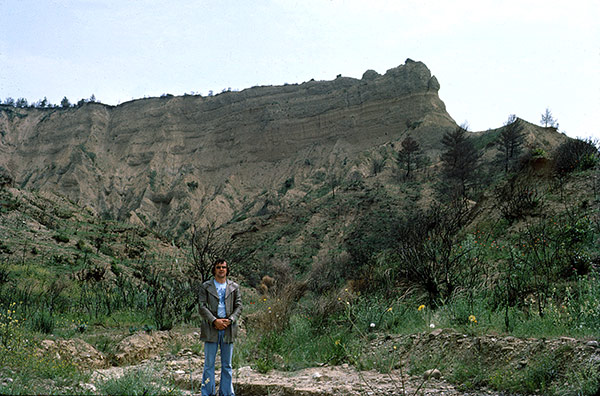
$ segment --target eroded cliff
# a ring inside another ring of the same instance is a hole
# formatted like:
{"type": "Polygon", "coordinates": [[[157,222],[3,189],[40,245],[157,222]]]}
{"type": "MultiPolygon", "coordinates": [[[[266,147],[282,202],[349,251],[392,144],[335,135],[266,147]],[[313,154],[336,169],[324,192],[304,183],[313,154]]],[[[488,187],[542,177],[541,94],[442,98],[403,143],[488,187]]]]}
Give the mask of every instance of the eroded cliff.
{"type": "Polygon", "coordinates": [[[17,185],[26,188],[56,191],[78,203],[110,216],[157,225],[162,229],[172,229],[184,222],[206,221],[227,222],[241,209],[260,210],[273,192],[280,191],[283,186],[299,186],[315,177],[322,178],[334,173],[341,178],[366,176],[360,165],[365,153],[384,145],[398,141],[410,133],[425,149],[436,150],[442,134],[456,126],[438,95],[439,83],[423,63],[407,60],[405,64],[381,74],[368,70],[360,80],[340,77],[332,81],[311,81],[295,85],[253,87],[240,92],[227,92],[211,97],[193,96],[153,98],[131,101],[115,107],[97,103],[89,103],[77,108],[15,108],[2,106],[0,113],[0,164],[11,172],[17,185]]]}

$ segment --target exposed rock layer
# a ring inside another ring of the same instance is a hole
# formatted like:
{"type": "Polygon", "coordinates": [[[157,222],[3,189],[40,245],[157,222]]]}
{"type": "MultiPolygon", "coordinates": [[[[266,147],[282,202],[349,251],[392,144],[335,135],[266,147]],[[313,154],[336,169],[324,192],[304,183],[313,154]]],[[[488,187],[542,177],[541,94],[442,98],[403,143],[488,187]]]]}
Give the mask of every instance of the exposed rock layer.
{"type": "Polygon", "coordinates": [[[286,179],[299,180],[354,158],[361,152],[396,139],[417,124],[416,135],[425,144],[434,144],[442,133],[455,125],[438,96],[439,83],[423,63],[407,60],[406,64],[390,70],[384,76],[368,70],[361,80],[339,77],[333,81],[311,81],[296,85],[254,87],[240,92],[227,92],[211,97],[192,96],[155,98],[131,101],[115,107],[90,102],[78,108],[22,109],[0,106],[0,164],[11,172],[17,184],[26,188],[46,189],[62,193],[76,202],[92,206],[99,212],[123,219],[155,221],[165,228],[173,227],[184,217],[189,219],[202,213],[209,220],[228,221],[234,213],[262,192],[279,188],[286,179]]]}

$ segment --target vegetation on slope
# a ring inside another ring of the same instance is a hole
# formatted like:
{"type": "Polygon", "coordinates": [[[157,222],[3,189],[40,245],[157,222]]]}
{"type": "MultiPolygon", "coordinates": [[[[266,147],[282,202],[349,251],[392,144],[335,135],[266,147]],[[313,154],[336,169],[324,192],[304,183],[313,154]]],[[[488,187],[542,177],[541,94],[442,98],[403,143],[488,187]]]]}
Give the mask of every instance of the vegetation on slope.
{"type": "MultiPolygon", "coordinates": [[[[415,374],[436,366],[445,370],[447,378],[468,388],[485,386],[513,392],[555,394],[595,394],[600,386],[597,364],[584,356],[577,361],[567,347],[536,354],[528,363],[475,360],[443,350],[438,357],[396,354],[372,348],[371,340],[450,328],[463,334],[548,338],[565,336],[596,341],[600,328],[599,238],[600,232],[598,151],[590,142],[570,141],[550,155],[531,148],[517,161],[499,161],[494,172],[466,174],[447,172],[445,179],[428,183],[427,178],[439,164],[413,168],[411,178],[395,176],[395,183],[323,179],[302,200],[282,212],[268,211],[253,219],[244,216],[220,229],[198,227],[193,239],[173,245],[147,229],[106,220],[63,199],[9,188],[9,181],[0,192],[0,306],[1,376],[16,379],[20,387],[11,384],[11,393],[30,388],[46,394],[48,389],[70,393],[87,375],[69,362],[50,364],[51,356],[40,355],[37,343],[44,337],[85,337],[110,356],[112,340],[93,335],[105,330],[115,334],[199,325],[195,309],[195,290],[206,275],[206,266],[215,255],[226,253],[233,265],[234,276],[245,285],[245,335],[235,353],[236,366],[250,365],[264,372],[274,368],[291,370],[312,365],[349,363],[361,369],[375,368],[383,372],[405,362],[415,374]],[[227,228],[244,231],[232,234],[227,228]]],[[[282,195],[294,186],[290,182],[282,195]]]]}

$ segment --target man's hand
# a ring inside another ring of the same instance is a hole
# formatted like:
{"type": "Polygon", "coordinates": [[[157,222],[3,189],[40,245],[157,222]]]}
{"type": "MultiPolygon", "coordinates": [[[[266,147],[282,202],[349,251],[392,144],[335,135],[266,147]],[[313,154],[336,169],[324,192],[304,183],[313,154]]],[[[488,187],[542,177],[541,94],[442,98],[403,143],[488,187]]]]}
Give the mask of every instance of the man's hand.
{"type": "Polygon", "coordinates": [[[228,319],[216,319],[213,323],[214,327],[218,330],[223,330],[227,328],[231,323],[232,322],[228,319]]]}

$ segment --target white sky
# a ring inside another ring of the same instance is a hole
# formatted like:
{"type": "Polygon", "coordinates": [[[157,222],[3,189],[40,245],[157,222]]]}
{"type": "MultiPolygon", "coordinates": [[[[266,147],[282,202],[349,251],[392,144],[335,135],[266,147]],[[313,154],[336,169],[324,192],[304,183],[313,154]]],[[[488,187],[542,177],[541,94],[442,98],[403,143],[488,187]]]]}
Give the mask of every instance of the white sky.
{"type": "Polygon", "coordinates": [[[359,79],[368,68],[380,73],[404,63],[406,58],[424,62],[441,83],[440,95],[452,117],[459,123],[467,121],[474,131],[500,127],[511,113],[534,123],[540,123],[541,114],[548,106],[560,124],[560,130],[574,137],[600,137],[598,119],[600,110],[600,0],[391,0],[155,0],[0,0],[0,99],[24,97],[31,103],[46,96],[51,103],[58,104],[64,95],[72,102],[95,95],[102,103],[117,104],[136,98],[169,94],[221,92],[225,88],[240,90],[257,85],[278,85],[315,80],[333,80],[338,74],[359,79]]]}

